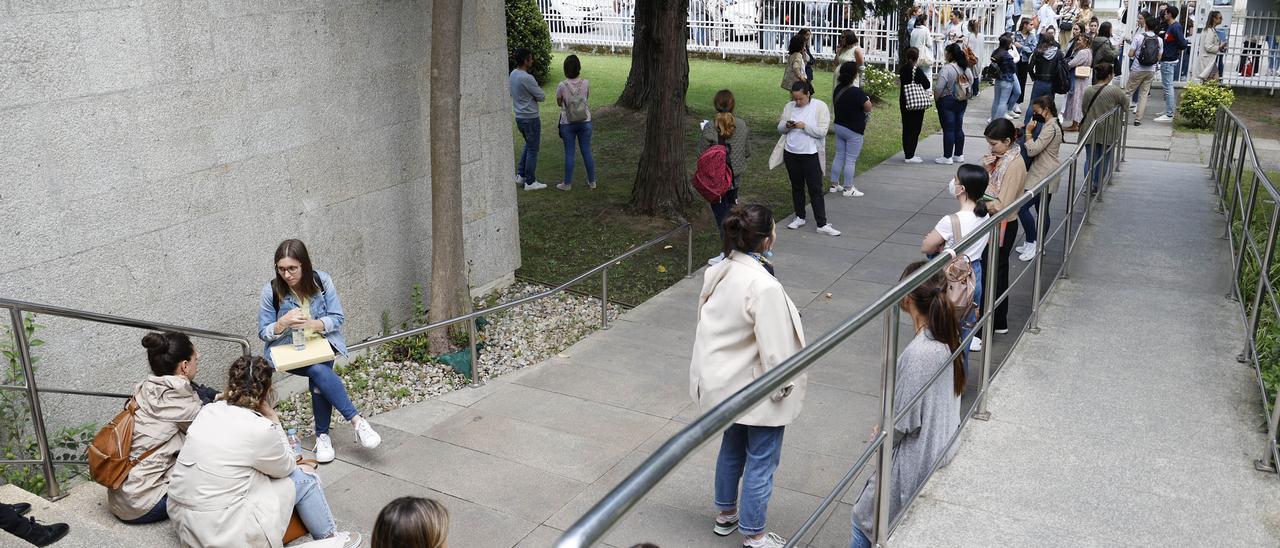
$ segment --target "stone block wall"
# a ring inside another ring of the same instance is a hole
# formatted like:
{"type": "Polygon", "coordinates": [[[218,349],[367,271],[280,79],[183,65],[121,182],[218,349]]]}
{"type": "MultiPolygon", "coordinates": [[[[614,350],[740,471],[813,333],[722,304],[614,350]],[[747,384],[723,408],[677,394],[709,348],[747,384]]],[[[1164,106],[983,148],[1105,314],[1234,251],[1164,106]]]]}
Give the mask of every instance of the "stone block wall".
{"type": "MultiPolygon", "coordinates": [[[[348,317],[344,332],[352,343],[377,334],[384,310],[395,324],[409,315],[411,285],[430,286],[429,122],[419,114],[419,87],[428,85],[430,4],[429,0],[0,0],[0,296],[253,336],[259,289],[273,275],[272,254],[280,240],[296,237],[306,241],[317,268],[333,274],[348,317]]],[[[463,168],[468,269],[472,286],[483,287],[508,281],[520,261],[513,161],[502,1],[465,2],[462,72],[463,168]]],[[[47,386],[125,391],[147,373],[138,330],[45,318],[40,379],[47,386]]],[[[220,387],[235,347],[224,343],[197,342],[204,358],[201,380],[220,387]]],[[[101,403],[47,396],[46,401],[72,419],[100,420],[101,403]]]]}

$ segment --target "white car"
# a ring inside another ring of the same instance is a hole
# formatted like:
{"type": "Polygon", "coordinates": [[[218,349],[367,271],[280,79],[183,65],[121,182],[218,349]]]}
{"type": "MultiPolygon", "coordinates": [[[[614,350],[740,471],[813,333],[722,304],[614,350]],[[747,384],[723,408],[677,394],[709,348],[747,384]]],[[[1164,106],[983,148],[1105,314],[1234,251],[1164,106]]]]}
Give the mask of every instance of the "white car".
{"type": "Polygon", "coordinates": [[[725,0],[725,6],[721,16],[728,23],[731,33],[735,36],[746,37],[755,35],[758,31],[759,16],[760,12],[758,0],[725,0]]]}
{"type": "Polygon", "coordinates": [[[612,0],[550,0],[550,9],[559,16],[556,20],[561,21],[563,26],[570,28],[582,28],[599,22],[603,16],[612,14],[612,0]]]}

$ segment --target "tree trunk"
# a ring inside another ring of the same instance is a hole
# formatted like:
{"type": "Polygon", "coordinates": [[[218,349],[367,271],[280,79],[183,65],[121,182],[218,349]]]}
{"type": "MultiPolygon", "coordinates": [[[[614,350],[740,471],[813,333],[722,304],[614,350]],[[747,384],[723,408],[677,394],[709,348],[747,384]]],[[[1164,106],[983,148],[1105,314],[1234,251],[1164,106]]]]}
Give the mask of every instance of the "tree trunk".
{"type": "MultiPolygon", "coordinates": [[[[471,311],[463,233],[460,133],[460,102],[461,30],[463,26],[463,0],[433,0],[431,4],[431,36],[430,77],[423,84],[430,96],[429,109],[430,131],[426,138],[430,144],[432,268],[431,293],[428,321],[433,323],[457,316],[471,311]]],[[[455,350],[447,330],[434,330],[429,336],[432,352],[441,353],[455,350]]]]}
{"type": "MultiPolygon", "coordinates": [[[[900,65],[905,56],[906,51],[910,46],[910,33],[912,29],[908,27],[909,13],[913,6],[912,2],[908,1],[901,3],[896,11],[896,15],[898,19],[898,44],[899,46],[897,59],[900,65]]],[[[925,52],[919,52],[922,56],[925,52]]]]}
{"type": "MultiPolygon", "coordinates": [[[[645,45],[643,57],[650,73],[644,87],[650,94],[646,116],[644,141],[629,206],[637,214],[679,216],[692,200],[692,193],[685,175],[685,99],[688,82],[688,64],[686,40],[688,0],[641,0],[636,3],[636,46],[645,45]]],[[[638,54],[633,56],[632,76],[637,73],[638,54]]],[[[627,86],[633,87],[630,77],[627,86]]]]}
{"type": "MultiPolygon", "coordinates": [[[[639,110],[647,107],[653,96],[654,73],[656,62],[649,46],[656,40],[656,27],[661,22],[662,4],[667,3],[662,0],[636,0],[633,12],[633,35],[632,64],[623,90],[615,105],[634,110],[639,110]]],[[[685,11],[678,19],[687,23],[687,0],[683,2],[685,11]]],[[[681,30],[680,43],[685,43],[685,32],[681,30]]]]}

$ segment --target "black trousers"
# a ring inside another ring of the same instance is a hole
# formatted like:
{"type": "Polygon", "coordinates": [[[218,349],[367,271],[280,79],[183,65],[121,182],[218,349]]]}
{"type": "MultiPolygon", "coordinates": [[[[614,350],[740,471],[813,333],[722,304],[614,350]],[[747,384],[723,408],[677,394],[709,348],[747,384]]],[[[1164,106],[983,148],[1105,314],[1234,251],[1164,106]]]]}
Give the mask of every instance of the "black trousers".
{"type": "Polygon", "coordinates": [[[825,226],[827,222],[825,211],[824,191],[822,177],[822,167],[817,153],[804,155],[784,151],[784,164],[787,170],[791,184],[793,205],[797,217],[802,219],[806,218],[805,193],[807,189],[817,227],[825,226]]]}
{"type": "Polygon", "coordinates": [[[1016,102],[1020,105],[1023,101],[1028,73],[1030,68],[1030,63],[1019,61],[1016,65],[1016,75],[1018,83],[1018,93],[1016,102]]]}
{"type": "MultiPolygon", "coordinates": [[[[1009,287],[1010,256],[1018,233],[1018,222],[1012,221],[1004,224],[998,250],[995,291],[992,299],[999,299],[1009,287]]],[[[1008,314],[1009,300],[1007,299],[995,307],[994,324],[994,329],[1008,329],[1008,314]]]]}
{"type": "Polygon", "coordinates": [[[900,108],[902,123],[902,143],[904,154],[904,159],[908,159],[915,156],[917,146],[923,122],[925,111],[910,111],[900,108]]]}

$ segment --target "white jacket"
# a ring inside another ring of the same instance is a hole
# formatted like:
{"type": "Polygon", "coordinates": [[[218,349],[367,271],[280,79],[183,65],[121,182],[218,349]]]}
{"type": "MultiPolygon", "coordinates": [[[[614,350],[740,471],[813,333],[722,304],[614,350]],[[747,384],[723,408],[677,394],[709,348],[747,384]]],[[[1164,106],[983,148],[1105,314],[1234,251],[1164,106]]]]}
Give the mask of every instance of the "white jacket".
{"type": "MultiPolygon", "coordinates": [[[[720,263],[707,269],[699,301],[698,322],[690,370],[690,394],[703,414],[803,348],[805,341],[799,312],[778,281],[755,258],[735,252],[720,263]]],[[[778,401],[766,400],[735,420],[739,424],[758,426],[782,426],[793,422],[801,411],[806,383],[805,374],[792,381],[794,385],[790,395],[778,401]]]]}
{"type": "Polygon", "coordinates": [[[196,547],[225,547],[280,548],[295,502],[295,485],[289,477],[296,467],[296,459],[279,424],[250,410],[220,401],[205,406],[188,429],[184,446],[178,456],[169,485],[168,515],[174,521],[181,545],[196,547]]]}
{"type": "MultiPolygon", "coordinates": [[[[809,101],[816,106],[817,127],[806,126],[802,131],[809,136],[818,140],[818,152],[820,165],[824,174],[826,166],[826,136],[829,130],[831,122],[831,113],[828,106],[823,101],[811,97],[809,101]]],[[[771,170],[782,164],[787,135],[791,129],[786,128],[786,123],[793,119],[794,101],[790,101],[784,108],[779,120],[777,127],[780,137],[769,159],[769,169],[771,170]]]]}

